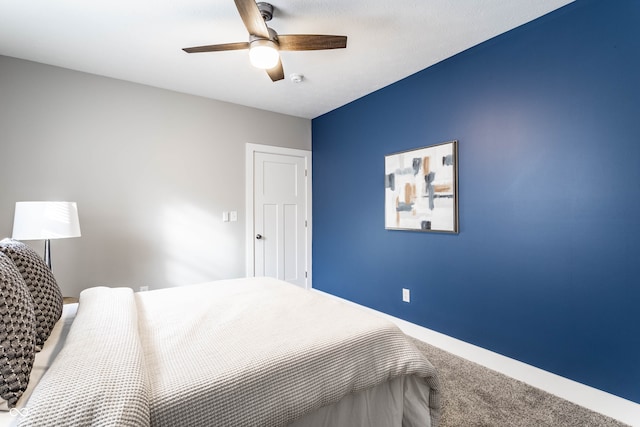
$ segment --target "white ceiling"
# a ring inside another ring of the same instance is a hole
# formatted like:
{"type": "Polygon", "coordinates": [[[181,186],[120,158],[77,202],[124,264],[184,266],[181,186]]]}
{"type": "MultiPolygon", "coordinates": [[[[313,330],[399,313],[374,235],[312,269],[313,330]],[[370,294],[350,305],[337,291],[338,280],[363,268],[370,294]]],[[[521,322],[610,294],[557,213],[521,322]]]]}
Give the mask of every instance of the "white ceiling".
{"type": "Polygon", "coordinates": [[[331,34],[348,36],[347,49],[304,52],[281,52],[286,79],[273,84],[264,71],[251,67],[247,51],[186,54],[180,48],[210,44],[248,41],[247,32],[232,0],[0,0],[0,54],[244,105],[305,118],[314,118],[571,2],[564,0],[271,0],[275,8],[274,17],[268,24],[280,34],[331,34]],[[292,73],[304,74],[304,82],[295,84],[287,77],[292,73]]]}

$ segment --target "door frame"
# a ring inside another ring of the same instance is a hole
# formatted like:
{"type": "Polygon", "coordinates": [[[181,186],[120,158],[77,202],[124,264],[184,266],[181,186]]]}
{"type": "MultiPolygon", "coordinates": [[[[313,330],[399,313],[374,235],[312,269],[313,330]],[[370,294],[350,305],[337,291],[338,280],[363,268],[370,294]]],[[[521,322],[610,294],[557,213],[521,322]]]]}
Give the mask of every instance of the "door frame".
{"type": "Polygon", "coordinates": [[[245,184],[246,210],[245,220],[246,226],[245,245],[246,261],[245,261],[247,277],[253,277],[255,273],[255,267],[254,260],[255,256],[254,243],[255,230],[254,217],[254,156],[256,152],[271,154],[286,155],[298,157],[303,157],[305,161],[306,221],[305,235],[306,247],[306,286],[307,290],[312,288],[312,198],[312,152],[309,150],[305,150],[249,143],[245,144],[245,184]]]}

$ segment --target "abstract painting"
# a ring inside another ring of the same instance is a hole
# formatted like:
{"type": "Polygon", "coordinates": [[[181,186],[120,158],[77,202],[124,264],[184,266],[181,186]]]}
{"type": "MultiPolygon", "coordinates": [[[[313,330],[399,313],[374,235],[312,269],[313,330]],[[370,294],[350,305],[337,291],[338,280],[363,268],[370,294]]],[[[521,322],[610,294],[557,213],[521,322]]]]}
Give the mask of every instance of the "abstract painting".
{"type": "Polygon", "coordinates": [[[457,187],[458,169],[457,140],[392,154],[385,155],[385,229],[458,233],[458,194],[457,187]]]}

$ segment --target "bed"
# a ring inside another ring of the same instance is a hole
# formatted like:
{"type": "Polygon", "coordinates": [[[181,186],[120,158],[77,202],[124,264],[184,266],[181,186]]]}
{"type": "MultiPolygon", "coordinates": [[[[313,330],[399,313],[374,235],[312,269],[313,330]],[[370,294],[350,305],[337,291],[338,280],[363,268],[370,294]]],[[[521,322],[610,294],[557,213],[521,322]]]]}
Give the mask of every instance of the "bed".
{"type": "Polygon", "coordinates": [[[96,287],[82,291],[78,304],[66,305],[36,359],[42,366],[34,369],[35,377],[46,370],[40,379],[30,378],[29,389],[11,410],[0,417],[7,425],[34,426],[54,425],[207,426],[408,426],[437,426],[440,414],[438,379],[434,368],[395,325],[382,318],[314,292],[271,278],[244,278],[136,293],[129,288],[96,287]]]}

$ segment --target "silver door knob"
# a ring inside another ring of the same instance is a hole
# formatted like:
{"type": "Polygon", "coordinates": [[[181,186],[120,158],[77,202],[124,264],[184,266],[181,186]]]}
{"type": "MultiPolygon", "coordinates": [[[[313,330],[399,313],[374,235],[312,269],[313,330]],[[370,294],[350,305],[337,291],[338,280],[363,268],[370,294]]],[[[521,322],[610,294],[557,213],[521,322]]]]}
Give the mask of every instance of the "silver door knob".
{"type": "Polygon", "coordinates": [[[262,240],[262,235],[261,234],[257,234],[256,237],[256,239],[260,240],[261,238],[262,240]]]}

